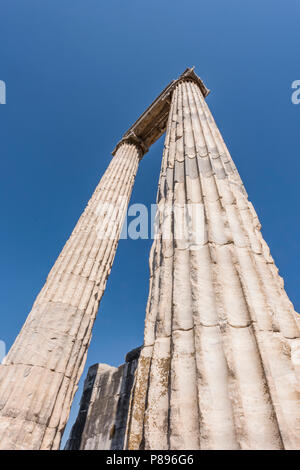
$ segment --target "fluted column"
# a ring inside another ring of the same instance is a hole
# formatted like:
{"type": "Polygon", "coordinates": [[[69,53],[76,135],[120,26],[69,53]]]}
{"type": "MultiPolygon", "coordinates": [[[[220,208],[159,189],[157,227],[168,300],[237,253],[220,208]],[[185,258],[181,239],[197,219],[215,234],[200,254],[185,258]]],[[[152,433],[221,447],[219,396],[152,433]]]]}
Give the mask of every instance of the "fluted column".
{"type": "Polygon", "coordinates": [[[299,318],[287,296],[280,276],[260,231],[260,223],[246,193],[234,164],[197,84],[186,80],[178,84],[173,93],[158,190],[158,236],[153,244],[150,256],[150,286],[145,325],[144,347],[141,354],[132,395],[127,430],[127,449],[296,449],[300,447],[299,369],[300,365],[299,318]],[[176,207],[200,214],[200,218],[186,217],[186,229],[177,237],[183,224],[181,218],[176,216],[176,207]]]}
{"type": "Polygon", "coordinates": [[[70,408],[85,362],[93,325],[112,265],[139,162],[141,151],[134,143],[124,142],[118,148],[115,155],[52,269],[20,333],[6,358],[4,365],[0,365],[0,449],[57,449],[68,418],[70,408]]]}

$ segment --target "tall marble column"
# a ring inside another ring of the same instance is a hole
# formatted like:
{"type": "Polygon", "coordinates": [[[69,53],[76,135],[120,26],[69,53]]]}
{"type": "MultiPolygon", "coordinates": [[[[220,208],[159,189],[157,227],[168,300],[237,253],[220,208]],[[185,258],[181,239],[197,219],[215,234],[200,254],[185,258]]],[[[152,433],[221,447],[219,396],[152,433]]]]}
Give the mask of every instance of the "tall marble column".
{"type": "Polygon", "coordinates": [[[288,298],[281,278],[260,231],[260,223],[253,207],[248,198],[239,175],[197,84],[189,80],[181,80],[173,92],[158,190],[158,236],[153,245],[150,256],[150,288],[145,325],[144,346],[139,361],[129,412],[126,449],[296,449],[300,447],[299,370],[300,366],[299,317],[288,298]],[[187,205],[203,217],[184,217],[187,230],[180,234],[182,220],[171,208],[184,209],[187,205]]]}
{"type": "Polygon", "coordinates": [[[45,284],[37,298],[21,331],[0,369],[0,449],[57,449],[69,414],[70,408],[85,362],[93,325],[112,265],[142,151],[136,144],[129,140],[121,142],[117,149],[116,153],[62,251],[50,272],[45,284]]]}

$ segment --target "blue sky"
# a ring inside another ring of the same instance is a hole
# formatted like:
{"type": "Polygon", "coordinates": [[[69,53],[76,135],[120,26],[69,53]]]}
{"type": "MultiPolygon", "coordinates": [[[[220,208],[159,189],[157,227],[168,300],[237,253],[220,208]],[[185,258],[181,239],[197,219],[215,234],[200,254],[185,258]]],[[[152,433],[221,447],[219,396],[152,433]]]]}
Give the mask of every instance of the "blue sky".
{"type": "MultiPolygon", "coordinates": [[[[0,77],[7,85],[7,105],[0,105],[1,165],[0,169],[1,247],[0,282],[0,338],[10,347],[21,327],[47,275],[111,158],[110,152],[120,137],[168,83],[193,64],[211,92],[207,100],[240,173],[263,226],[263,233],[284,279],[286,288],[296,310],[300,312],[299,273],[299,140],[300,106],[291,103],[292,81],[300,79],[299,60],[299,28],[300,4],[298,0],[226,0],[211,0],[207,3],[196,0],[109,0],[0,0],[0,77]]],[[[145,308],[148,290],[148,258],[151,240],[121,241],[95,326],[84,377],[89,366],[97,362],[120,365],[126,352],[142,343],[145,308]]],[[[131,201],[151,205],[155,200],[163,143],[163,137],[151,149],[141,162],[131,201]]],[[[75,419],[82,387],[82,379],[71,413],[71,422],[75,419]]]]}

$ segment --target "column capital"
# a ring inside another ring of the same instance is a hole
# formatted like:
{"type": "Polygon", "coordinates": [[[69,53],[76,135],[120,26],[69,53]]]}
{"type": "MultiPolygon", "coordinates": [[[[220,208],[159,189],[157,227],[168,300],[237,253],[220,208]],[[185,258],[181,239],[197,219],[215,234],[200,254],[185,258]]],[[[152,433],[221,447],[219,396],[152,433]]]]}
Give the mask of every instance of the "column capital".
{"type": "Polygon", "coordinates": [[[145,144],[142,139],[140,139],[132,130],[128,135],[124,135],[120,141],[118,142],[116,146],[112,152],[113,157],[116,153],[120,146],[127,143],[128,144],[132,144],[136,146],[140,154],[140,159],[142,159],[143,155],[148,152],[149,149],[145,144]]]}

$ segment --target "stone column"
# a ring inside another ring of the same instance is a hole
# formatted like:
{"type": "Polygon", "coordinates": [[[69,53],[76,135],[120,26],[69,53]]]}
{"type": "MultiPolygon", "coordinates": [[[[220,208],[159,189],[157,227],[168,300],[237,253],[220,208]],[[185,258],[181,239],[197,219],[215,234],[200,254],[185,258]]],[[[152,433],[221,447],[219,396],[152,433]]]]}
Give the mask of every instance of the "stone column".
{"type": "Polygon", "coordinates": [[[112,265],[142,151],[131,141],[123,141],[118,147],[115,155],[52,269],[20,333],[0,369],[0,449],[57,449],[68,418],[70,407],[85,363],[93,325],[112,265]]]}
{"type": "Polygon", "coordinates": [[[299,318],[287,296],[280,276],[260,231],[260,223],[253,207],[248,198],[238,173],[197,84],[192,81],[184,80],[177,85],[173,93],[158,190],[158,237],[154,242],[150,256],[150,288],[145,325],[144,347],[140,357],[133,390],[127,427],[127,449],[296,449],[300,447],[299,369],[300,365],[299,318]],[[169,210],[174,205],[176,209],[189,206],[189,215],[196,209],[197,217],[186,217],[186,233],[177,235],[182,227],[181,219],[169,210]]]}

